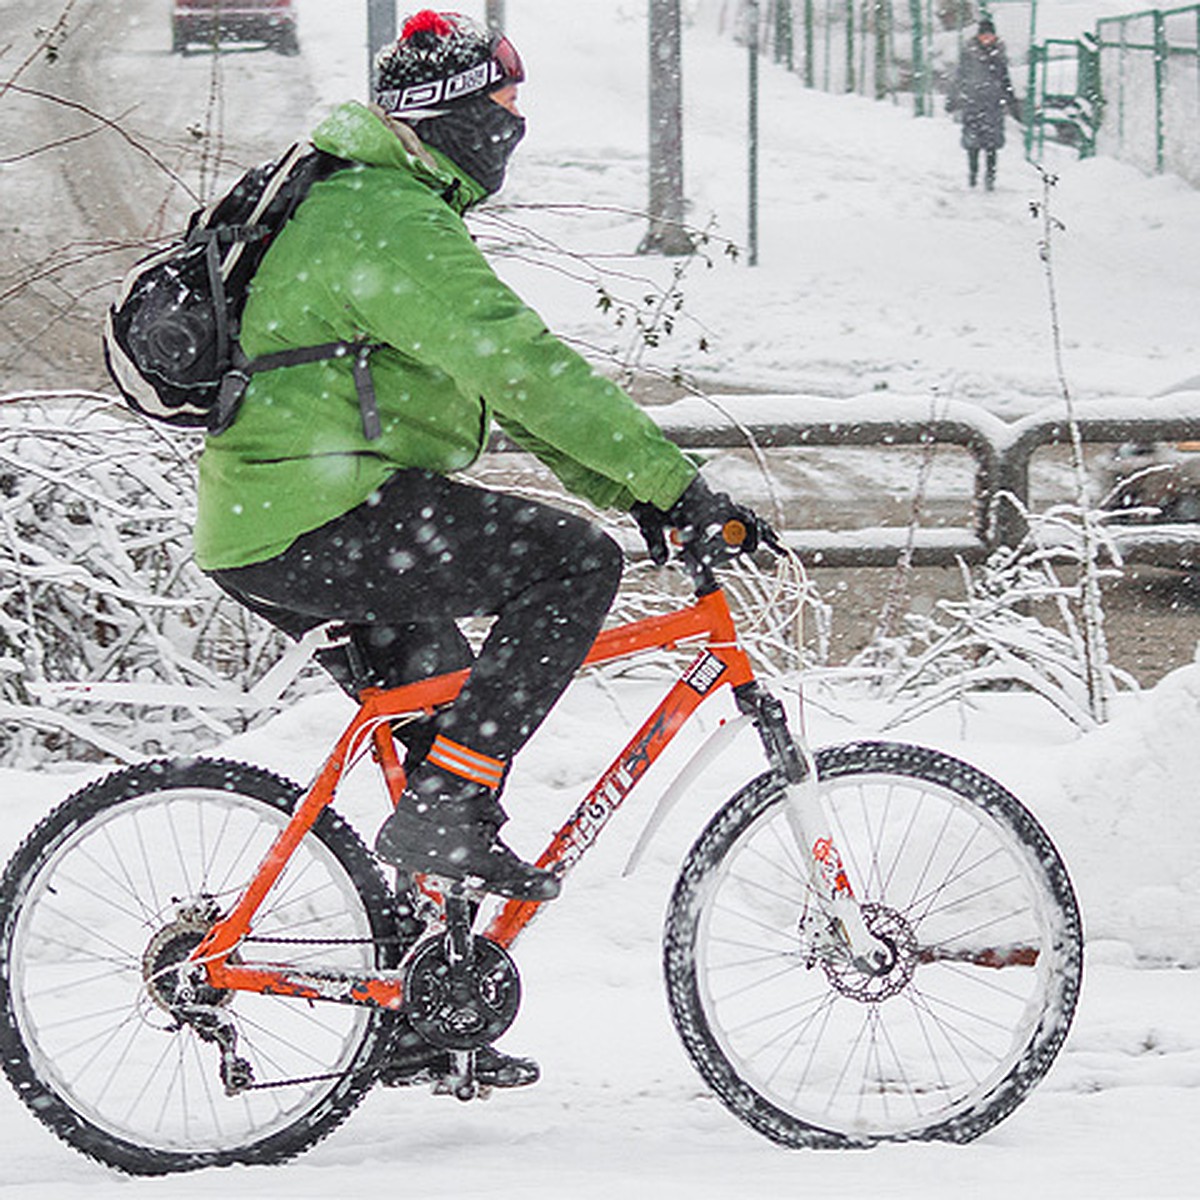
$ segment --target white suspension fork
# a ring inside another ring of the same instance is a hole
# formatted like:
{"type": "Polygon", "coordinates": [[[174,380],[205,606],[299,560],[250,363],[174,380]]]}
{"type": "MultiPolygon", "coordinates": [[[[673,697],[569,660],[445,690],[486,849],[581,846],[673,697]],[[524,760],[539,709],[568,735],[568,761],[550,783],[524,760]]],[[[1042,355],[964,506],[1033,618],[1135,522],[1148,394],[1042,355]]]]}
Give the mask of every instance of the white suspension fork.
{"type": "Polygon", "coordinates": [[[868,974],[884,974],[895,960],[890,949],[870,932],[852,888],[821,802],[816,762],[805,738],[791,734],[782,704],[766,690],[757,686],[738,694],[739,707],[754,719],[768,758],[785,779],[785,812],[820,913],[835,941],[857,969],[868,974]]]}
{"type": "Polygon", "coordinates": [[[813,757],[806,747],[798,747],[808,767],[804,779],[786,784],[785,814],[793,836],[798,846],[818,908],[857,969],[869,974],[883,973],[890,967],[894,957],[880,940],[869,931],[859,903],[854,893],[820,800],[820,786],[813,757]]]}

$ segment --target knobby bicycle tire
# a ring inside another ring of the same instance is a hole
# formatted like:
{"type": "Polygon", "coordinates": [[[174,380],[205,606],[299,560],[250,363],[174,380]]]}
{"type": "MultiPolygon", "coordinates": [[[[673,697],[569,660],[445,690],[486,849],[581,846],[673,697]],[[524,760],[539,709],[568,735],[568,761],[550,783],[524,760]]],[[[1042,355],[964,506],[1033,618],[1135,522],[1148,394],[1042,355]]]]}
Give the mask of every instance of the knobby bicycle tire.
{"type": "Polygon", "coordinates": [[[1009,1114],[1049,1069],[1069,1029],[1081,982],[1082,936],[1075,896],[1060,856],[1039,824],[1009,791],[975,768],[929,748],[866,741],[818,752],[817,777],[831,831],[868,926],[892,951],[890,970],[870,975],[830,952],[785,811],[783,783],[769,772],[738,791],[713,818],[684,861],[667,914],[664,943],[665,980],[674,1023],[695,1066],[723,1103],[751,1127],[774,1141],[796,1148],[859,1148],[886,1140],[973,1140],[1009,1114]]]}
{"type": "MultiPolygon", "coordinates": [[[[295,807],[300,788],[261,769],[234,762],[192,759],[154,762],[113,773],[67,798],[19,846],[0,881],[0,1052],[7,1077],[30,1110],[59,1137],[86,1155],[130,1174],[162,1174],[219,1165],[279,1162],[303,1151],[340,1125],[370,1088],[387,1053],[392,1018],[376,1009],[241,993],[213,993],[205,998],[238,1032],[237,1053],[250,1062],[258,1087],[228,1097],[220,1080],[218,1046],[172,1016],[173,964],[195,947],[217,912],[229,909],[295,807]]],[[[393,967],[398,956],[394,898],[373,859],[349,825],[326,808],[265,900],[240,954],[301,967],[308,963],[352,970],[393,967]]]]}

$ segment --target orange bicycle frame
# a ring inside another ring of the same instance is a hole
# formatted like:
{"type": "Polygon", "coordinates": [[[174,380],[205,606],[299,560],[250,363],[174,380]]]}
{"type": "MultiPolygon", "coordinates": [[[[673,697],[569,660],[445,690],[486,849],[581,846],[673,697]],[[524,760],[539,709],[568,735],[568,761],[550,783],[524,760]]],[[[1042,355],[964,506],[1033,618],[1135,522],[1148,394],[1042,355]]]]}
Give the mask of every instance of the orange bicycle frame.
{"type": "MultiPolygon", "coordinates": [[[[418,713],[431,714],[454,700],[470,672],[462,670],[391,689],[369,689],[362,694],[360,706],[286,826],[278,836],[232,910],[212,927],[190,960],[205,967],[210,985],[219,988],[399,1008],[403,1002],[401,973],[394,970],[350,975],[343,971],[302,970],[244,962],[230,954],[251,931],[255,913],[284,870],[292,853],[333,798],[343,773],[370,744],[383,773],[393,804],[399,800],[406,780],[392,734],[391,721],[418,713]]],[[[597,665],[655,649],[672,649],[682,642],[704,638],[704,646],[622,751],[605,770],[538,859],[536,865],[564,876],[583,856],[633,788],[696,709],[715,689],[753,684],[755,678],[748,657],[738,644],[735,627],[724,593],[715,588],[677,612],[635,621],[599,633],[583,665],[597,665]]],[[[542,906],[537,902],[510,900],[501,907],[485,935],[507,949],[542,906]]]]}

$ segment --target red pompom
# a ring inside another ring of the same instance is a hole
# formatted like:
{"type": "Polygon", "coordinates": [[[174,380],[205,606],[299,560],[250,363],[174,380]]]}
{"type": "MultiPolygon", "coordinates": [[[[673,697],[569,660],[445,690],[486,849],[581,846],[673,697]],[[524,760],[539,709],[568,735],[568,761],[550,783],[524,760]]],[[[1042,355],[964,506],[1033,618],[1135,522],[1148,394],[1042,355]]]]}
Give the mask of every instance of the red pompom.
{"type": "Polygon", "coordinates": [[[405,22],[400,36],[401,40],[407,39],[418,33],[429,32],[438,37],[449,37],[454,31],[454,26],[440,14],[432,10],[422,10],[411,17],[405,22]]]}

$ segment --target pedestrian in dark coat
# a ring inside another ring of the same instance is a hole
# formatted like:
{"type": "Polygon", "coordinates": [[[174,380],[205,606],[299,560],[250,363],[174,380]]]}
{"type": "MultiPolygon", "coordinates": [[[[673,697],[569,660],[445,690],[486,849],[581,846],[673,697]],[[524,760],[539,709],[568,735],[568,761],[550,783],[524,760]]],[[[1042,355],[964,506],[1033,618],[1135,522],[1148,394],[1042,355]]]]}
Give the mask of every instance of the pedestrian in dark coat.
{"type": "Polygon", "coordinates": [[[980,21],[976,35],[965,44],[946,103],[947,112],[961,114],[961,144],[967,150],[969,186],[977,185],[980,151],[985,155],[985,188],[990,191],[995,186],[997,150],[1005,144],[1004,113],[1006,108],[1020,121],[1020,106],[1010,80],[1006,50],[989,18],[980,21]]]}

